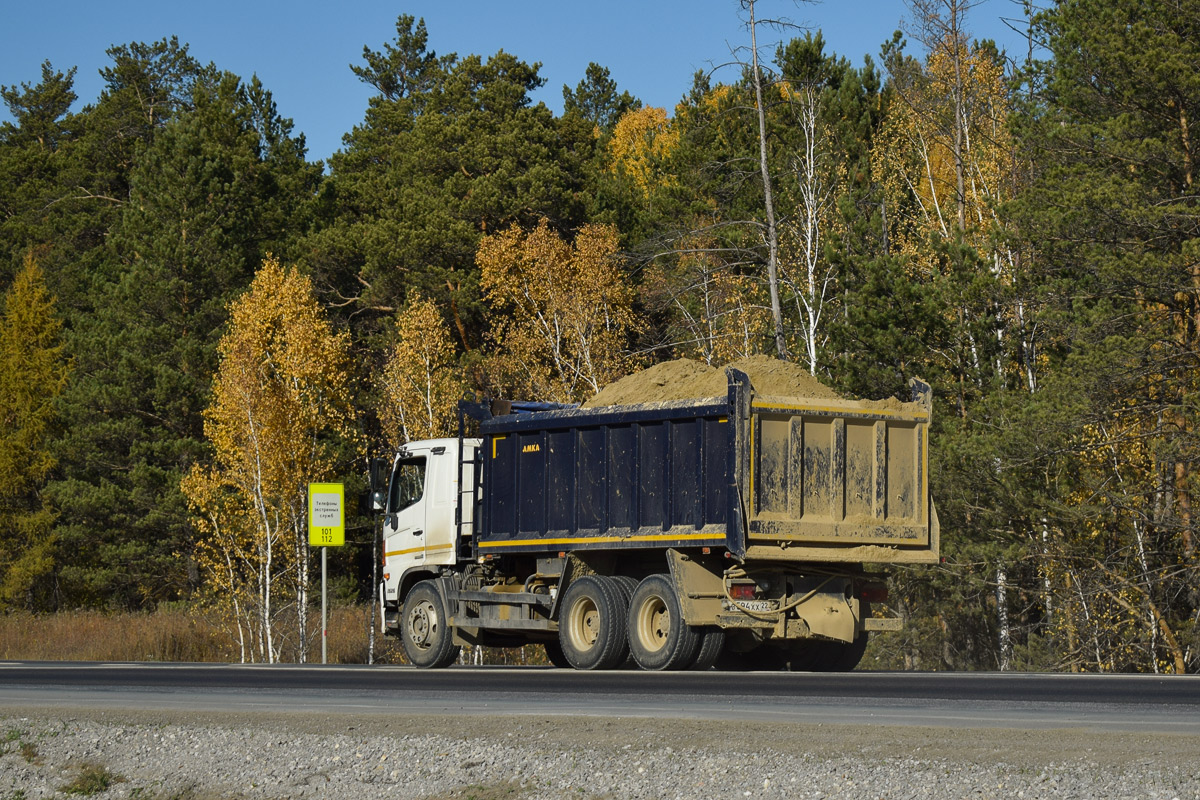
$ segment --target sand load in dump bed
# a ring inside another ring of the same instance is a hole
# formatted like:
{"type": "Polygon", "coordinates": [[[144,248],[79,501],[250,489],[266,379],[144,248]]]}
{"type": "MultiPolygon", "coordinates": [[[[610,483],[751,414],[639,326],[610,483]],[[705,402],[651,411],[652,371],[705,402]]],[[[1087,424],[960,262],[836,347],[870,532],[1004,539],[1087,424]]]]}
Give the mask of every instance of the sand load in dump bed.
{"type": "MultiPolygon", "coordinates": [[[[725,397],[728,385],[725,369],[713,367],[687,358],[660,363],[615,381],[582,405],[586,408],[620,405],[634,405],[680,401],[711,397],[725,397]]],[[[799,365],[763,355],[758,355],[737,360],[726,365],[747,374],[757,395],[797,398],[812,401],[843,399],[838,393],[823,384],[799,365]]],[[[899,404],[898,400],[856,401],[869,408],[892,408],[899,404]]]]}

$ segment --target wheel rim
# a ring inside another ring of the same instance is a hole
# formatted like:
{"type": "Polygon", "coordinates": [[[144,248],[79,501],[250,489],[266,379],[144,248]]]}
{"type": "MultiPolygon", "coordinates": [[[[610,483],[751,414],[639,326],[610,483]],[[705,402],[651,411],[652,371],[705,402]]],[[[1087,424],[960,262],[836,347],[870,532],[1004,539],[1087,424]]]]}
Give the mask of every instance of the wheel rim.
{"type": "Polygon", "coordinates": [[[599,637],[600,616],[598,607],[592,598],[584,596],[580,598],[571,608],[568,619],[568,632],[575,647],[581,651],[591,650],[599,637]]]}
{"type": "Polygon", "coordinates": [[[436,610],[431,602],[424,600],[415,605],[410,612],[408,621],[412,641],[415,646],[423,650],[429,648],[438,630],[438,622],[436,610]]]}
{"type": "Polygon", "coordinates": [[[648,652],[657,652],[664,647],[669,637],[671,624],[671,615],[670,610],[663,598],[655,595],[647,598],[638,610],[637,619],[637,635],[640,642],[648,652]]]}

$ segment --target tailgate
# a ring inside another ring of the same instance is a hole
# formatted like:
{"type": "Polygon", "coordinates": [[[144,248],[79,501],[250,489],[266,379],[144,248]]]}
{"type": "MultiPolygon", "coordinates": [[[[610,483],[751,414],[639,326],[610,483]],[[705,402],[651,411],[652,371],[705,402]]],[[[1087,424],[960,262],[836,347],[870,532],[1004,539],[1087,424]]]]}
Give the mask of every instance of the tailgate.
{"type": "MultiPolygon", "coordinates": [[[[825,400],[752,396],[744,405],[739,482],[744,505],[747,545],[786,549],[793,546],[842,547],[878,546],[937,554],[936,523],[928,492],[929,386],[914,381],[914,402],[825,400]]],[[[792,552],[789,557],[803,561],[803,552],[792,552]]]]}

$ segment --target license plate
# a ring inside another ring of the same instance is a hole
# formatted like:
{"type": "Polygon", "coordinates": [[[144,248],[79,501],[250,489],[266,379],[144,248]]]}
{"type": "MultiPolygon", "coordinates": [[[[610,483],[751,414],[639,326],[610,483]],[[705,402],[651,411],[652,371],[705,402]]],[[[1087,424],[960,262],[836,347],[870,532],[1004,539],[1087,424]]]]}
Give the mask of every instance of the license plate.
{"type": "Polygon", "coordinates": [[[733,608],[749,611],[758,612],[765,612],[774,611],[776,607],[775,601],[771,600],[738,600],[733,603],[733,608]]]}

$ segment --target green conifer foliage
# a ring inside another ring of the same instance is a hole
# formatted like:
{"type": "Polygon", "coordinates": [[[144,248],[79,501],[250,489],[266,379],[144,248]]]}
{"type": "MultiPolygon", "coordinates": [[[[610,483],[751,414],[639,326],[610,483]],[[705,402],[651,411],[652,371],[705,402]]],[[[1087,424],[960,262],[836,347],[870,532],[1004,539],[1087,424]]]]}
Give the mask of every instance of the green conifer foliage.
{"type": "Polygon", "coordinates": [[[204,71],[192,81],[191,97],[156,131],[129,176],[129,198],[109,239],[106,260],[109,276],[99,285],[96,312],[79,320],[71,339],[80,377],[64,401],[69,434],[63,446],[64,478],[52,488],[63,513],[58,529],[63,548],[71,557],[62,564],[60,581],[71,602],[136,607],[181,595],[190,587],[189,556],[193,535],[178,480],[204,453],[201,416],[216,363],[216,344],[227,316],[227,303],[246,286],[266,252],[286,252],[290,234],[303,229],[303,208],[315,191],[319,167],[305,163],[303,141],[291,137],[290,122],[279,117],[270,96],[256,80],[244,85],[236,76],[204,71]]]}
{"type": "Polygon", "coordinates": [[[62,175],[68,168],[68,146],[80,120],[68,112],[76,97],[73,88],[74,68],[65,73],[55,70],[47,60],[41,66],[41,80],[37,85],[0,86],[0,96],[16,122],[0,123],[0,287],[7,287],[21,269],[30,249],[44,244],[53,237],[47,226],[47,209],[61,194],[62,175]]]}
{"type": "Polygon", "coordinates": [[[533,105],[528,94],[543,83],[536,64],[530,65],[503,51],[485,59],[477,55],[437,57],[427,50],[424,25],[402,15],[395,44],[386,45],[383,53],[365,51],[366,66],[355,71],[381,93],[370,101],[365,120],[345,136],[346,149],[331,158],[332,175],[323,192],[328,214],[319,233],[308,243],[306,260],[318,279],[318,289],[347,313],[378,318],[403,306],[408,291],[415,288],[449,310],[460,346],[477,347],[484,327],[474,256],[480,238],[515,223],[531,228],[544,216],[558,229],[569,229],[583,222],[581,163],[592,155],[593,137],[587,126],[561,124],[544,104],[533,105]]]}
{"type": "Polygon", "coordinates": [[[586,69],[584,78],[573,90],[563,85],[564,114],[576,114],[595,125],[601,133],[610,133],[618,120],[624,113],[641,108],[643,104],[627,91],[620,92],[608,69],[592,61],[586,69]]]}
{"type": "Polygon", "coordinates": [[[1046,301],[1042,319],[1062,334],[1057,346],[1041,350],[1050,365],[1042,385],[1067,402],[1042,409],[1044,429],[1060,434],[1038,443],[1039,468],[1058,463],[1065,478],[1053,485],[1043,524],[1050,583],[1065,586],[1052,594],[1045,641],[1066,665],[1076,669],[1194,671],[1197,667],[1198,560],[1196,518],[1200,369],[1200,202],[1196,191],[1198,146],[1191,128],[1200,104],[1200,79],[1194,67],[1200,57],[1200,3],[1072,0],[1058,4],[1039,19],[1053,56],[1034,77],[1040,89],[1020,131],[1033,158],[1032,181],[1012,210],[1035,264],[1034,278],[1046,301]]]}

